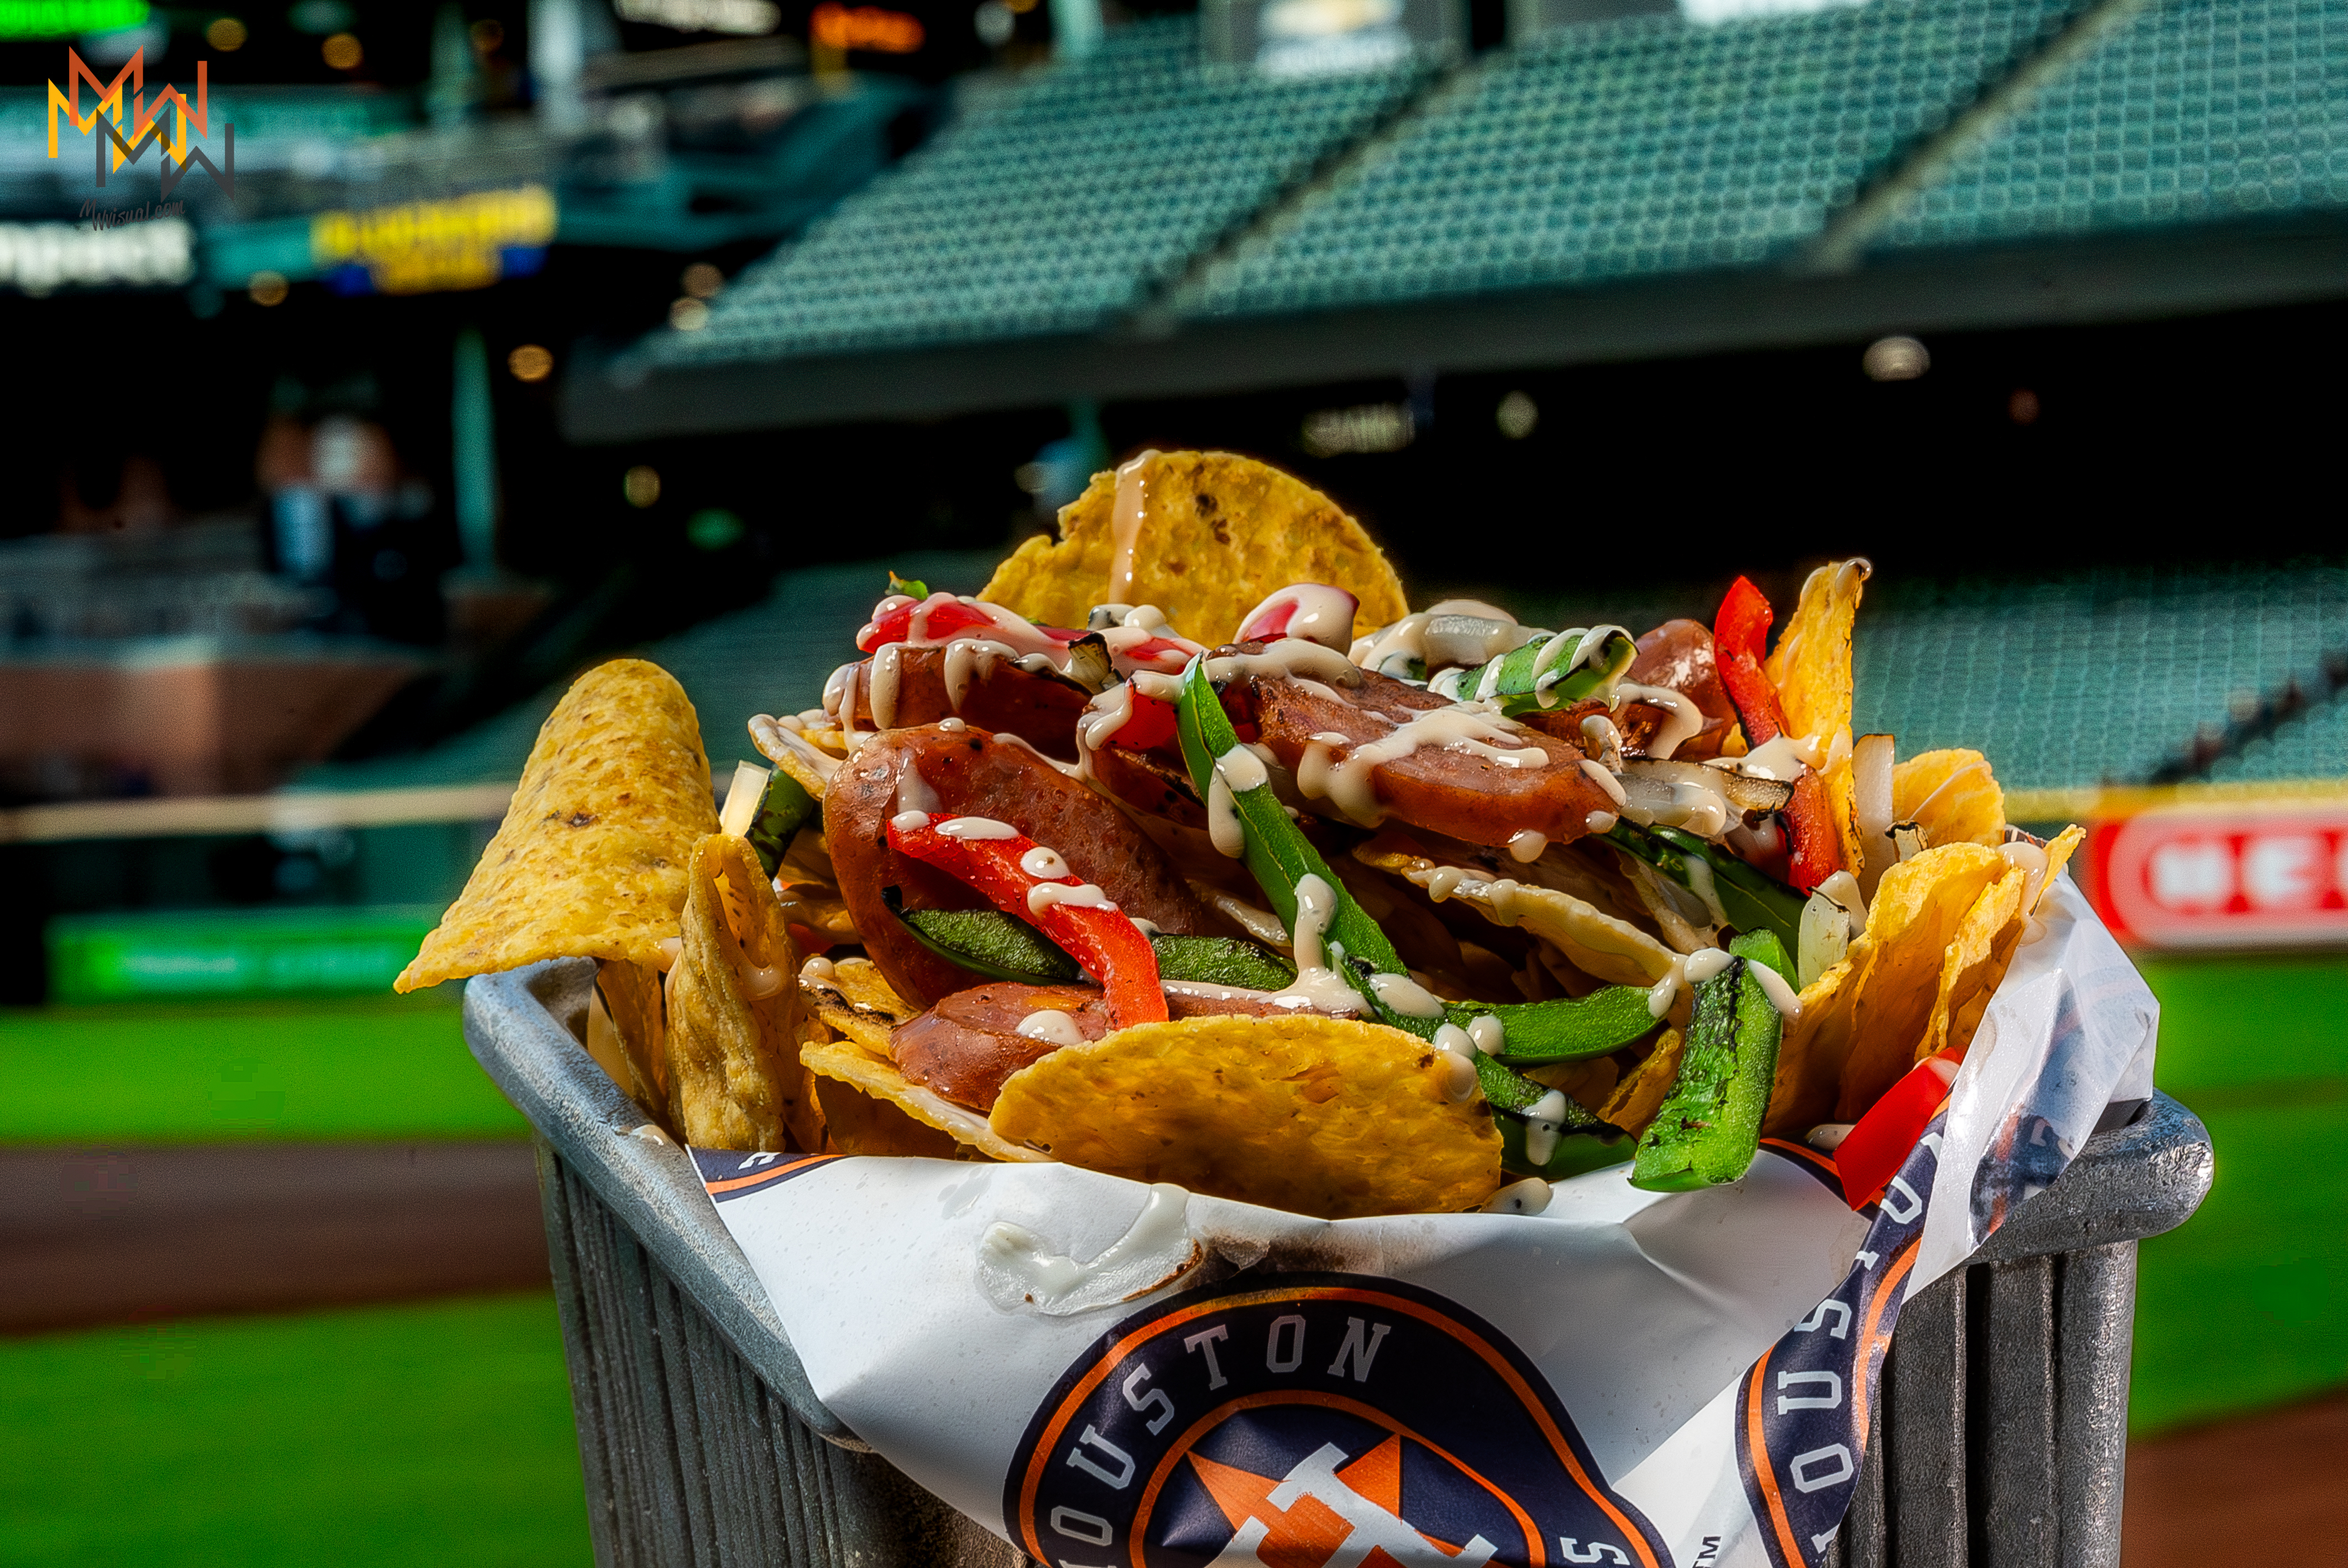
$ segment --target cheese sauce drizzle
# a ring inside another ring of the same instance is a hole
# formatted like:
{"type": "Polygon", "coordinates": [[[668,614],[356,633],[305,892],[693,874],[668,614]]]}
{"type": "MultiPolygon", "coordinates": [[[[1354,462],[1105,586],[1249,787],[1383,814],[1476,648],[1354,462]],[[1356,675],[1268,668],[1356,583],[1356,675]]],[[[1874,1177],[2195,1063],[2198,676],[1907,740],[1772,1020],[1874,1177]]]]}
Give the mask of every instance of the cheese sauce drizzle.
{"type": "Polygon", "coordinates": [[[1153,449],[1145,451],[1117,468],[1112,527],[1115,546],[1108,584],[1113,598],[1130,602],[1133,597],[1137,545],[1147,519],[1148,472],[1160,455],[1153,449]]]}

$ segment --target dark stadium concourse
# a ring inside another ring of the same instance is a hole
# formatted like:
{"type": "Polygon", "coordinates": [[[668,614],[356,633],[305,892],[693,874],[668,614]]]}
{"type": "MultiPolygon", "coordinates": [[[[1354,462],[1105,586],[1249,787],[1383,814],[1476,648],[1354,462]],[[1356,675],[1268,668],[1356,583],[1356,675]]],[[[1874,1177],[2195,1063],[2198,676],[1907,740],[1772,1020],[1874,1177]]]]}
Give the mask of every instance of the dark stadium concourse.
{"type": "MultiPolygon", "coordinates": [[[[1730,561],[1786,570],[1845,550],[1865,553],[1893,574],[2068,568],[2334,552],[2337,523],[2308,501],[2300,455],[2322,447],[2342,410],[2326,356],[2348,332],[2348,306],[2322,303],[2147,322],[1924,334],[1885,349],[1862,339],[1797,349],[1337,383],[1188,398],[1112,400],[1097,405],[1100,464],[1150,447],[1238,450],[1291,468],[1342,500],[1395,551],[1415,581],[1429,585],[1504,579],[1551,590],[1584,582],[1709,580],[1730,561]]],[[[706,485],[752,461],[767,487],[756,517],[782,557],[808,564],[880,548],[986,548],[1047,524],[1017,483],[1045,447],[1070,440],[1071,409],[1051,406],[929,420],[890,420],[587,447],[599,468],[641,459],[706,485]]]]}

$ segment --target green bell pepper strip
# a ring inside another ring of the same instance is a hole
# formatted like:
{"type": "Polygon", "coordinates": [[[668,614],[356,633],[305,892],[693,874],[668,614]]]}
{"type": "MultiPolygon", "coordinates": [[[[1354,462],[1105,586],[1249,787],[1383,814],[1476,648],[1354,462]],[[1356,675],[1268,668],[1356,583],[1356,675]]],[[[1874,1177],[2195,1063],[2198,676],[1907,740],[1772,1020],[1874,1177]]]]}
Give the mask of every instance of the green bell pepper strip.
{"type": "Polygon", "coordinates": [[[1534,672],[1543,652],[1556,639],[1541,636],[1485,664],[1437,677],[1443,692],[1457,700],[1475,699],[1490,682],[1488,696],[1498,701],[1504,716],[1565,707],[1612,688],[1636,659],[1636,644],[1618,629],[1599,628],[1607,634],[1595,660],[1560,675],[1559,671],[1576,659],[1591,632],[1584,631],[1571,652],[1553,661],[1537,686],[1534,672]]]}
{"type": "Polygon", "coordinates": [[[1700,893],[1688,861],[1694,859],[1709,869],[1713,892],[1728,923],[1741,931],[1770,931],[1790,950],[1797,948],[1800,919],[1807,897],[1737,857],[1733,852],[1679,829],[1661,826],[1644,827],[1622,820],[1602,836],[1618,850],[1646,863],[1682,886],[1700,893]]]}
{"type": "MultiPolygon", "coordinates": [[[[1323,940],[1345,955],[1336,968],[1363,999],[1369,1017],[1429,1041],[1445,1023],[1466,1024],[1484,1011],[1502,1017],[1504,1029],[1524,1028],[1531,1039],[1590,1038],[1601,1019],[1619,1017],[1619,1009],[1566,1015],[1553,1027],[1536,1015],[1557,1003],[1482,1008],[1447,1005],[1441,1016],[1425,1018],[1398,1013],[1385,1005],[1368,982],[1371,973],[1406,973],[1401,957],[1301,832],[1268,784],[1230,793],[1244,835],[1243,861],[1285,927],[1293,931],[1297,909],[1296,886],[1307,876],[1319,876],[1333,892],[1334,914],[1323,940]]],[[[1471,1055],[1486,1101],[1493,1107],[1503,1143],[1502,1168],[1513,1175],[1559,1179],[1618,1160],[1628,1137],[1564,1095],[1565,1108],[1550,1158],[1536,1164],[1528,1153],[1529,1112],[1551,1092],[1495,1058],[1477,1050],[1471,1055]]],[[[1206,673],[1203,655],[1190,661],[1178,708],[1178,732],[1188,768],[1201,799],[1212,800],[1216,759],[1239,746],[1237,735],[1206,673]]],[[[1643,1010],[1646,993],[1632,989],[1643,1010]]],[[[1559,1054],[1543,1061],[1572,1060],[1559,1054]]]]}
{"type": "Polygon", "coordinates": [[[893,886],[882,889],[883,900],[922,946],[952,964],[994,979],[1042,985],[1078,983],[1083,976],[1078,963],[1033,926],[994,909],[906,911],[901,906],[899,890],[893,886]]]}
{"type": "Polygon", "coordinates": [[[1466,1028],[1478,1015],[1498,1018],[1505,1029],[1502,1049],[1495,1054],[1500,1061],[1516,1066],[1571,1062],[1610,1054],[1654,1030],[1659,1022],[1650,1010],[1650,990],[1641,987],[1610,986],[1576,999],[1563,999],[1528,1004],[1445,1004],[1448,1020],[1466,1028]]]}
{"type": "Polygon", "coordinates": [[[813,797],[785,771],[775,767],[767,780],[752,825],[747,835],[767,876],[773,877],[796,833],[817,815],[819,808],[813,797]]]}
{"type": "MultiPolygon", "coordinates": [[[[1031,925],[997,910],[906,911],[898,907],[895,888],[883,889],[883,898],[922,944],[953,965],[995,979],[1034,984],[1073,984],[1083,979],[1078,963],[1031,925]]],[[[1272,990],[1282,989],[1294,981],[1294,968],[1272,950],[1241,938],[1176,936],[1159,933],[1148,936],[1164,979],[1272,990]]]]}
{"type": "MultiPolygon", "coordinates": [[[[1385,934],[1346,892],[1342,882],[1288,815],[1273,791],[1266,784],[1247,791],[1230,791],[1244,832],[1243,862],[1285,929],[1294,930],[1297,912],[1296,888],[1307,876],[1317,876],[1332,888],[1335,912],[1323,939],[1379,973],[1404,974],[1405,964],[1385,934]]],[[[1202,801],[1211,799],[1217,758],[1240,747],[1237,735],[1207,674],[1203,656],[1189,661],[1178,707],[1178,734],[1187,767],[1202,801]]],[[[1429,1040],[1441,1019],[1405,1020],[1385,1009],[1349,965],[1340,967],[1379,1018],[1429,1040]]]]}
{"type": "Polygon", "coordinates": [[[1632,1185],[1659,1192],[1690,1191],[1733,1182],[1744,1176],[1754,1159],[1774,1078],[1783,1020],[1750,967],[1763,963],[1783,974],[1788,967],[1783,945],[1768,931],[1740,935],[1731,945],[1734,962],[1696,987],[1694,1014],[1674,1081],[1657,1114],[1636,1144],[1632,1185]]]}
{"type": "Polygon", "coordinates": [[[1548,1160],[1536,1163],[1529,1154],[1530,1112],[1554,1091],[1479,1051],[1474,1056],[1480,1087],[1496,1113],[1495,1122],[1503,1141],[1502,1166],[1511,1175],[1559,1180],[1629,1159],[1634,1150],[1626,1132],[1607,1122],[1566,1094],[1557,1094],[1563,1105],[1558,1132],[1548,1160]]]}

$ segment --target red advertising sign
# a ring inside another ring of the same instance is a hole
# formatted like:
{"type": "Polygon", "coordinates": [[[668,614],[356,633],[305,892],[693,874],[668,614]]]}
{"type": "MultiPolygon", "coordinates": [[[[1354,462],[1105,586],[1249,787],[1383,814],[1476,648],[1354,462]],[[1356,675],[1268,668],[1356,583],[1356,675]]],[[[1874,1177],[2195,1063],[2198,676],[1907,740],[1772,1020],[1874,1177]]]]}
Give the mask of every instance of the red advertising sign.
{"type": "Polygon", "coordinates": [[[2095,824],[2088,845],[2097,906],[2106,923],[2125,940],[2147,947],[2176,948],[2268,948],[2348,945],[2348,802],[2207,803],[2162,806],[2095,824]]]}

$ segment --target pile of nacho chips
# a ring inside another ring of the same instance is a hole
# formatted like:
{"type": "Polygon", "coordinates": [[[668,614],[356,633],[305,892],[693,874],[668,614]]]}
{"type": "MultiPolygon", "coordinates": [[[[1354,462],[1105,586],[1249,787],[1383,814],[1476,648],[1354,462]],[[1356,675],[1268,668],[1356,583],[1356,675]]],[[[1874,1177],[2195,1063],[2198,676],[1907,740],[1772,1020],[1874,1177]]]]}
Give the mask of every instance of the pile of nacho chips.
{"type": "MultiPolygon", "coordinates": [[[[1473,1209],[1502,1185],[1500,1136],[1482,1099],[1447,1091],[1444,1061],[1411,1034],[1354,1018],[1215,1016],[1135,1026],[1053,1050],[1010,1076],[990,1112],[951,1102],[899,1071],[893,1038],[919,1012],[860,951],[819,815],[798,828],[769,874],[750,841],[721,830],[694,709],[676,682],[650,663],[623,659],[587,671],[548,718],[504,823],[464,891],[398,982],[402,990],[559,957],[595,958],[599,976],[584,1045],[658,1126],[696,1146],[996,1161],[1056,1160],[1323,1216],[1473,1209]]],[[[1813,572],[1766,663],[1791,734],[1810,738],[1845,865],[1879,861],[1863,928],[1807,988],[1785,1028],[1765,1125],[1781,1137],[1857,1118],[1916,1062],[1967,1046],[2030,918],[2080,837],[2075,827],[2044,846],[2008,829],[1999,786],[1978,752],[1929,751],[1890,769],[1899,851],[1862,842],[1852,715],[1852,637],[1868,569],[1853,560],[1813,572]]],[[[1084,629],[1096,606],[1152,605],[1211,647],[1276,589],[1330,583],[1353,595],[1365,635],[1407,613],[1400,581],[1364,529],[1324,497],[1264,465],[1219,453],[1150,454],[1096,480],[1061,516],[1061,538],[1025,543],[977,597],[1041,625],[1084,629]]],[[[1601,985],[1668,985],[1686,956],[1725,938],[1637,864],[1589,839],[1517,863],[1396,823],[1347,838],[1334,872],[1437,996],[1491,1001],[1581,996],[1601,985]]],[[[1538,1081],[1635,1137],[1657,1113],[1678,1070],[1689,1016],[1684,996],[1645,1038],[1604,1058],[1535,1071],[1538,1081]]],[[[835,712],[754,721],[757,751],[819,802],[862,736],[835,712]]],[[[1242,879],[1180,859],[1196,892],[1238,930],[1283,951],[1289,937],[1242,879]]],[[[1179,858],[1181,834],[1144,823],[1179,858]]],[[[782,712],[812,693],[776,692],[782,712]]]]}

